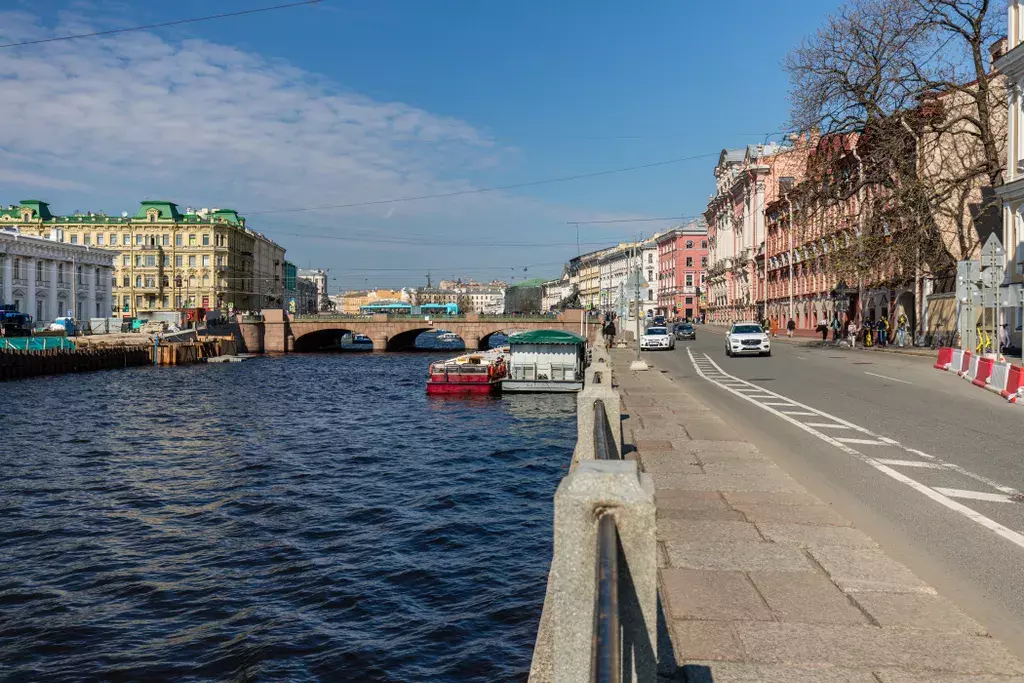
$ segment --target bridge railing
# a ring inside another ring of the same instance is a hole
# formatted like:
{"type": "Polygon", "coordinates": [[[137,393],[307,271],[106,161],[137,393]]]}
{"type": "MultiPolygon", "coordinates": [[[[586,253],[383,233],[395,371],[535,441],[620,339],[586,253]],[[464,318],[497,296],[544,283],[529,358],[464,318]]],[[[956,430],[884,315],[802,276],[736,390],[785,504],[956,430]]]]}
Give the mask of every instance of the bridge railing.
{"type": "Polygon", "coordinates": [[[621,419],[618,395],[613,386],[607,351],[602,345],[594,348],[595,363],[587,372],[588,385],[578,395],[578,440],[569,474],[560,482],[554,498],[554,548],[546,596],[529,679],[530,683],[565,682],[579,683],[656,681],[657,651],[657,567],[653,481],[639,470],[637,461],[622,458],[621,419]]]}

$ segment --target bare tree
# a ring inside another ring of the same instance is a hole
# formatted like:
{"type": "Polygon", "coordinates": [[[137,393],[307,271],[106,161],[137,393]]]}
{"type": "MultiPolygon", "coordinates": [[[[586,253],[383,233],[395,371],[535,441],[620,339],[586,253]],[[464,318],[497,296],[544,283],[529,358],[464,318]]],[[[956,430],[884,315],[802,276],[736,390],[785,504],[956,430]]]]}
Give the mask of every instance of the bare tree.
{"type": "Polygon", "coordinates": [[[823,248],[813,255],[827,271],[870,285],[894,286],[914,280],[919,305],[921,291],[917,284],[922,272],[941,278],[953,271],[953,261],[971,254],[993,216],[994,188],[1001,183],[1005,127],[1005,84],[990,68],[989,47],[998,35],[998,19],[989,0],[851,0],[788,56],[785,65],[792,83],[792,123],[801,130],[821,130],[821,143],[809,166],[808,181],[802,189],[806,226],[823,248]]]}

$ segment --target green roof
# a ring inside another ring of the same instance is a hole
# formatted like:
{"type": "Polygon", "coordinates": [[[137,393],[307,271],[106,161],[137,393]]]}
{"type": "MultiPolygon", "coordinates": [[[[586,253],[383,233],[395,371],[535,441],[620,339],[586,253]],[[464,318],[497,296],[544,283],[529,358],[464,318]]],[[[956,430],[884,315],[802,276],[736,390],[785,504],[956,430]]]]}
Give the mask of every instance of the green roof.
{"type": "Polygon", "coordinates": [[[574,333],[561,330],[533,330],[515,334],[509,337],[508,344],[565,344],[576,345],[585,343],[585,339],[579,335],[574,333]]]}
{"type": "Polygon", "coordinates": [[[38,200],[21,200],[21,206],[31,208],[34,212],[36,217],[46,220],[52,218],[48,203],[38,200]]]}
{"type": "Polygon", "coordinates": [[[180,220],[182,217],[175,203],[168,201],[157,201],[147,200],[140,203],[140,207],[135,216],[138,220],[147,218],[147,212],[151,209],[157,209],[161,219],[169,219],[180,220]]]}
{"type": "Polygon", "coordinates": [[[509,289],[521,287],[537,287],[542,285],[546,280],[542,278],[535,278],[518,283],[509,286],[509,289]]]}

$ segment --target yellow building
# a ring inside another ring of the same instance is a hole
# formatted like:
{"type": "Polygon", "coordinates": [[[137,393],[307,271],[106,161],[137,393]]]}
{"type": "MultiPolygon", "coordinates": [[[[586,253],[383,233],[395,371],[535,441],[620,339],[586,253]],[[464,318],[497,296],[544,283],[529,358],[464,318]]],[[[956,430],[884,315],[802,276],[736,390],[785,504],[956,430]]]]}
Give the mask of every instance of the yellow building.
{"type": "MultiPolygon", "coordinates": [[[[18,214],[16,222],[22,232],[44,236],[55,235],[58,241],[118,251],[113,283],[112,314],[145,317],[147,313],[185,308],[256,310],[283,305],[284,248],[264,236],[246,227],[246,220],[230,208],[180,212],[176,204],[168,201],[144,201],[134,216],[113,217],[93,212],[63,216],[52,215],[46,202],[26,200],[9,210],[18,214]]],[[[0,220],[7,221],[6,211],[0,220]]]]}
{"type": "Polygon", "coordinates": [[[382,289],[376,290],[346,292],[342,296],[342,312],[351,315],[359,314],[361,306],[388,301],[398,302],[403,300],[403,292],[398,290],[382,289]]]}

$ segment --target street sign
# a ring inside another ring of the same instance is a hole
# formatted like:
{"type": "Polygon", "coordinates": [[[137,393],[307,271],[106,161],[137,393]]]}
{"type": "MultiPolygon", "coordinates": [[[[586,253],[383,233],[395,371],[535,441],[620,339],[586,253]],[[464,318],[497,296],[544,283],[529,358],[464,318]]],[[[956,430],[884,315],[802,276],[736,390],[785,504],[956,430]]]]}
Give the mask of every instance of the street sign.
{"type": "Polygon", "coordinates": [[[981,282],[988,288],[998,288],[1002,283],[1005,275],[1004,270],[1001,265],[987,267],[982,272],[981,282]]]}
{"type": "Polygon", "coordinates": [[[1005,254],[1001,242],[994,232],[993,232],[986,241],[981,251],[981,263],[982,267],[997,266],[1002,266],[1004,263],[1004,258],[1005,254]]]}

